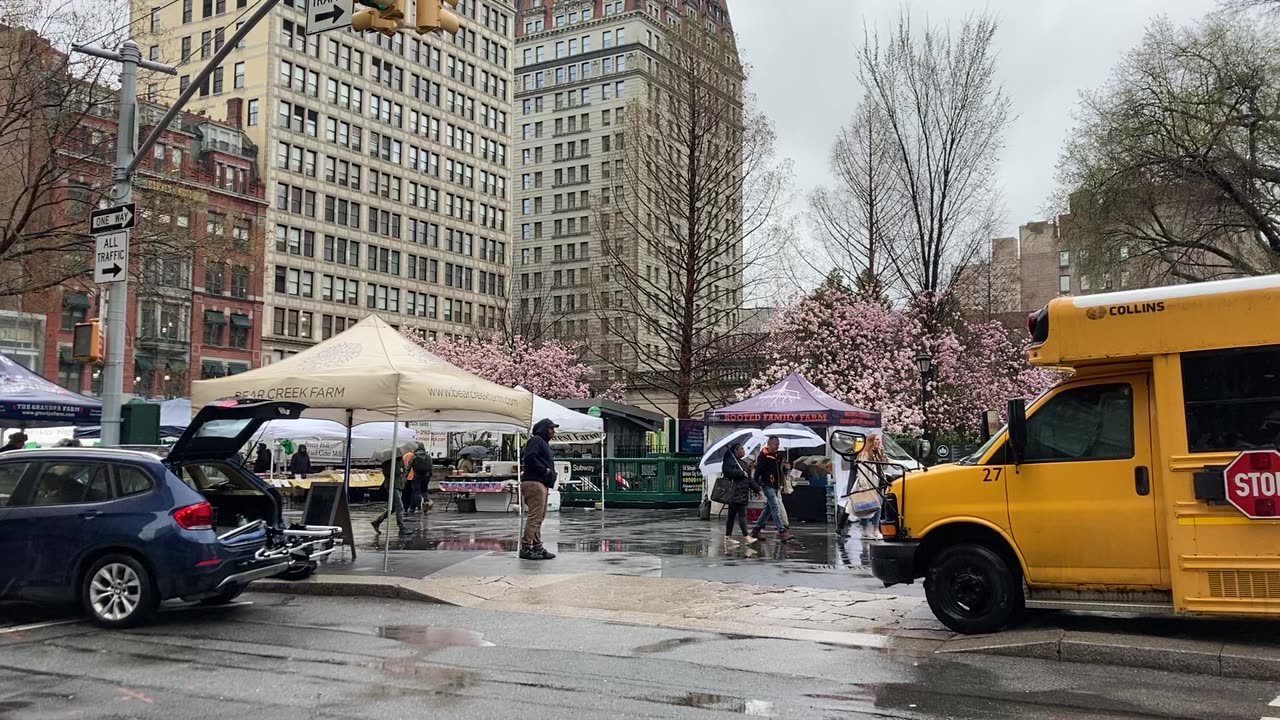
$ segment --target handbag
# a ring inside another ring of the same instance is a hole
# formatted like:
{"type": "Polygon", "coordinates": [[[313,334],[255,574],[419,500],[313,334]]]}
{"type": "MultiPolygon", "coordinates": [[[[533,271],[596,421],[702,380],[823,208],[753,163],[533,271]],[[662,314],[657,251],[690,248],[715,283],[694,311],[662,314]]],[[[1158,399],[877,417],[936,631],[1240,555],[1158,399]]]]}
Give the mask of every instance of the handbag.
{"type": "Polygon", "coordinates": [[[789,475],[782,478],[781,489],[782,494],[787,495],[794,493],[794,484],[792,479],[789,475]]]}
{"type": "Polygon", "coordinates": [[[728,505],[732,500],[734,487],[734,483],[726,477],[721,476],[716,479],[711,492],[710,499],[715,502],[728,505]]]}
{"type": "Polygon", "coordinates": [[[875,486],[860,476],[855,485],[856,490],[849,497],[849,502],[853,515],[867,515],[879,509],[881,505],[881,497],[875,486]]]}

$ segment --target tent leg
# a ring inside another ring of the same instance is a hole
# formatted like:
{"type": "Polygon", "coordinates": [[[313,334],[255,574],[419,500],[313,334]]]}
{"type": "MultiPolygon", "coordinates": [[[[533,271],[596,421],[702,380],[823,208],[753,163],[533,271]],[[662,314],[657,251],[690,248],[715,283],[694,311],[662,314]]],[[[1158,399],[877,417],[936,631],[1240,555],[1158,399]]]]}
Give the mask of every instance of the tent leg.
{"type": "Polygon", "coordinates": [[[600,508],[603,513],[605,506],[606,467],[606,461],[605,456],[606,448],[605,444],[606,436],[602,434],[600,441],[600,508]]]}
{"type": "MultiPolygon", "coordinates": [[[[343,496],[349,500],[349,485],[351,473],[352,451],[352,442],[353,410],[348,409],[346,413],[347,417],[347,423],[343,485],[342,490],[343,496]]],[[[355,558],[354,547],[350,548],[353,562],[355,558]]]]}
{"type": "MultiPolygon", "coordinates": [[[[391,477],[387,479],[388,496],[387,501],[387,521],[390,521],[393,514],[395,494],[399,491],[396,488],[397,467],[399,463],[398,452],[398,441],[399,417],[397,412],[395,416],[395,422],[393,426],[391,456],[391,477]]],[[[389,558],[390,534],[389,531],[384,542],[384,573],[389,571],[389,558]]],[[[397,533],[403,530],[397,522],[397,533]]]]}

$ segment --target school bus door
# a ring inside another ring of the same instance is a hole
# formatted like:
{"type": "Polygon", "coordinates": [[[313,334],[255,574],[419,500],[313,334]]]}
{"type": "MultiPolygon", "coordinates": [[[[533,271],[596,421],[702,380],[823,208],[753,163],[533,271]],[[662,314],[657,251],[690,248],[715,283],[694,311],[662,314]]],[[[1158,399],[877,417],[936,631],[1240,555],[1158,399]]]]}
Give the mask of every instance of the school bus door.
{"type": "Polygon", "coordinates": [[[1142,374],[1068,384],[1049,397],[1027,418],[1026,451],[1021,466],[1005,466],[1011,528],[1028,568],[1028,581],[1034,583],[1140,586],[1154,586],[1160,581],[1154,493],[1152,486],[1148,379],[1142,374]]]}

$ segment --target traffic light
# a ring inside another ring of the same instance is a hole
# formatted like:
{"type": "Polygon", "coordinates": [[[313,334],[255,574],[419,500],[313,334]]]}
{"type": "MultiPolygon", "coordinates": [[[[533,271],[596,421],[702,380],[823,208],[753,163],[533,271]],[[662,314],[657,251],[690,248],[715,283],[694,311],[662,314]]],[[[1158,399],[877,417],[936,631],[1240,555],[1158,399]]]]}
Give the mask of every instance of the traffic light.
{"type": "Polygon", "coordinates": [[[363,10],[352,15],[352,29],[359,32],[376,31],[388,36],[392,36],[401,29],[401,23],[404,17],[403,7],[405,0],[359,0],[360,4],[366,5],[374,9],[363,10]]]}
{"type": "Polygon", "coordinates": [[[74,360],[84,362],[96,362],[102,359],[100,325],[97,317],[82,323],[76,323],[73,328],[72,355],[74,360]]]}
{"type": "Polygon", "coordinates": [[[460,27],[460,20],[455,14],[444,7],[454,8],[459,0],[417,0],[416,23],[416,29],[419,34],[425,34],[440,29],[456,34],[460,27]]]}

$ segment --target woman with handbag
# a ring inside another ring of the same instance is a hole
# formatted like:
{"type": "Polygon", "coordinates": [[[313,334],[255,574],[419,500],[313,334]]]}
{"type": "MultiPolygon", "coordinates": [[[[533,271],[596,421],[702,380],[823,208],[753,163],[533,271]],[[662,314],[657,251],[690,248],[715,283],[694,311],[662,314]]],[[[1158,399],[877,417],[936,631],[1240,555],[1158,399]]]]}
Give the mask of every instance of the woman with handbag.
{"type": "Polygon", "coordinates": [[[733,443],[722,464],[722,477],[732,483],[731,494],[727,506],[727,516],[725,538],[726,542],[737,542],[732,539],[733,527],[736,521],[747,543],[755,542],[755,538],[748,533],[746,513],[751,494],[761,492],[761,486],[747,472],[742,460],[745,453],[741,443],[733,443]]]}
{"type": "Polygon", "coordinates": [[[878,489],[883,472],[883,466],[875,464],[887,462],[882,439],[879,434],[868,435],[864,448],[857,457],[858,463],[853,491],[848,497],[846,510],[850,517],[855,518],[859,524],[862,538],[869,539],[880,539],[877,524],[881,502],[878,489]]]}

